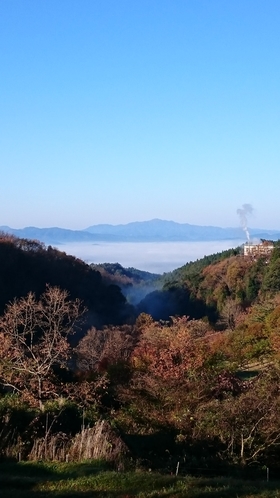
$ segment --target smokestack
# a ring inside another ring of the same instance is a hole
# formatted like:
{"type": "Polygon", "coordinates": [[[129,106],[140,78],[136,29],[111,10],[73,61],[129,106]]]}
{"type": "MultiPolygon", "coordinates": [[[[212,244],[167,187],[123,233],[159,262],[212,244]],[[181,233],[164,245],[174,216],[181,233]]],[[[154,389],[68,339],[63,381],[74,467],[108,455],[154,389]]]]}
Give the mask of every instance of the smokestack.
{"type": "Polygon", "coordinates": [[[248,242],[250,241],[250,237],[249,233],[248,228],[247,216],[252,214],[253,212],[253,207],[250,205],[252,204],[244,204],[243,203],[242,208],[237,209],[237,214],[238,214],[240,218],[240,222],[241,226],[245,233],[248,242]]]}

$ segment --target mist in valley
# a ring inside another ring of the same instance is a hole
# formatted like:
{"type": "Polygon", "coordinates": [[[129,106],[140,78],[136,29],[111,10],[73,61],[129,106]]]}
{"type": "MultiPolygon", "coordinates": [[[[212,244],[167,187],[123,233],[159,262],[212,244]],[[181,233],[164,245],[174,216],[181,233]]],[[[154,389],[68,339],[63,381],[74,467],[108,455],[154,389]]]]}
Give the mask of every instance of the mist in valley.
{"type": "Polygon", "coordinates": [[[139,242],[98,243],[86,242],[62,244],[57,247],[58,249],[83,260],[88,264],[93,263],[97,264],[104,263],[119,263],[126,268],[132,267],[141,270],[159,274],[166,273],[178,268],[191,261],[195,261],[207,255],[209,255],[241,245],[245,240],[223,240],[225,241],[182,242],[139,242]]]}

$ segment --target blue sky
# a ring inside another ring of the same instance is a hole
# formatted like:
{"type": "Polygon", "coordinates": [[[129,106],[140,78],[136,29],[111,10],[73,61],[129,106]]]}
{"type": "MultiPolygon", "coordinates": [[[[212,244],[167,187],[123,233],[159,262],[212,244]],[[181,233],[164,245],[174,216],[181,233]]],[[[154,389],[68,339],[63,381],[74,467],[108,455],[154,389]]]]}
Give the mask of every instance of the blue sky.
{"type": "Polygon", "coordinates": [[[280,197],[280,4],[278,0],[0,0],[0,164],[1,170],[0,195],[0,224],[18,228],[31,225],[42,227],[55,226],[78,229],[99,223],[124,223],[159,218],[202,225],[235,226],[239,224],[236,210],[246,203],[252,204],[254,211],[249,220],[249,226],[280,229],[280,197]]]}

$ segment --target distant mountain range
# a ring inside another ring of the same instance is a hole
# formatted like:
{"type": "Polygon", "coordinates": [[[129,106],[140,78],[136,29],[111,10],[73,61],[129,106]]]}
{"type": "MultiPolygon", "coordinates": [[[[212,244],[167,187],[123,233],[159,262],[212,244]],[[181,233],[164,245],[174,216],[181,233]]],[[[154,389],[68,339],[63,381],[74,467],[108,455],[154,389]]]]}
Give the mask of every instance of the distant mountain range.
{"type": "MultiPolygon", "coordinates": [[[[44,228],[28,227],[21,229],[16,229],[5,226],[0,226],[0,231],[12,234],[21,238],[35,239],[50,245],[57,245],[72,242],[95,242],[99,241],[114,242],[146,242],[191,241],[210,241],[233,240],[242,240],[246,241],[245,232],[240,228],[224,228],[212,226],[202,226],[157,219],[147,221],[116,225],[104,224],[94,225],[82,230],[72,230],[55,227],[49,228],[44,228]]],[[[259,238],[276,240],[280,239],[280,231],[275,230],[257,229],[250,229],[250,235],[252,239],[259,238]]]]}

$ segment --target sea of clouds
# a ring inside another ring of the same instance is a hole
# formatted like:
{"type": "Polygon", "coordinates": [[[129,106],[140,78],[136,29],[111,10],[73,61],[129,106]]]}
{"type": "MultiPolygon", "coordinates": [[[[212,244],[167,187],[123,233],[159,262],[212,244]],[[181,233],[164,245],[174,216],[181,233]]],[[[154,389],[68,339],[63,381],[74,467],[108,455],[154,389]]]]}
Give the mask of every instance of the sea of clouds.
{"type": "Polygon", "coordinates": [[[132,267],[153,273],[158,273],[160,274],[171,271],[182,266],[188,262],[202,258],[203,256],[212,254],[234,247],[241,245],[245,241],[240,241],[224,240],[226,241],[196,242],[129,242],[110,243],[104,242],[98,243],[86,242],[62,244],[57,247],[58,249],[83,260],[87,263],[119,263],[125,267],[132,267]]]}

